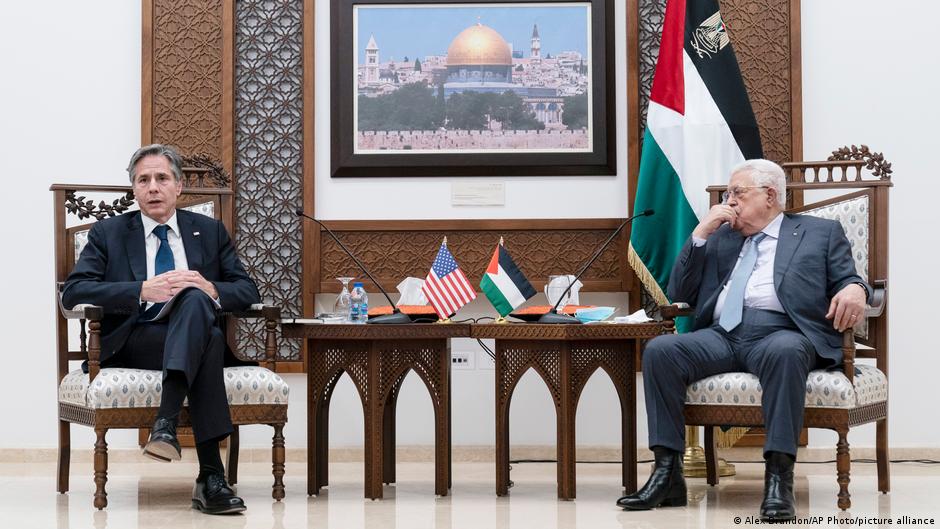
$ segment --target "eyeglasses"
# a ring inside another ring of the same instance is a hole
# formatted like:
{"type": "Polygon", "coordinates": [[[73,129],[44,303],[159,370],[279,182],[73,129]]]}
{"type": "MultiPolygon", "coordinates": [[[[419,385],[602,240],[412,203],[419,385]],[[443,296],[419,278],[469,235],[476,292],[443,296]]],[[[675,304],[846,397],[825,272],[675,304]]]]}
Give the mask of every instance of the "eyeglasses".
{"type": "Polygon", "coordinates": [[[769,189],[770,186],[758,186],[738,186],[730,188],[722,194],[721,198],[723,203],[727,202],[729,198],[734,197],[735,199],[739,199],[750,189],[769,189]]]}

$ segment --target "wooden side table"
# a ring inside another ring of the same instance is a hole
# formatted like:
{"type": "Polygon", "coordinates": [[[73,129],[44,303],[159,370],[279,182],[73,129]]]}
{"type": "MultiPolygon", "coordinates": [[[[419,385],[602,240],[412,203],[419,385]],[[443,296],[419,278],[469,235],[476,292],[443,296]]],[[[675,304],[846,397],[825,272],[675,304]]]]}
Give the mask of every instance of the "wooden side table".
{"type": "Polygon", "coordinates": [[[528,368],[533,368],[547,385],[555,404],[557,431],[557,469],[558,497],[562,499],[576,498],[575,457],[575,422],[578,401],[585,384],[596,369],[603,368],[611,378],[620,398],[622,427],[622,484],[628,494],[637,489],[636,464],[636,403],[635,360],[643,340],[671,331],[673,327],[657,322],[642,324],[546,325],[517,323],[472,325],[470,337],[495,339],[496,441],[496,492],[500,497],[509,493],[509,414],[511,397],[517,383],[528,368]]]}
{"type": "Polygon", "coordinates": [[[328,434],[330,398],[337,382],[344,372],[350,376],[362,400],[364,420],[365,498],[376,499],[383,498],[383,483],[395,482],[395,413],[398,394],[405,376],[412,370],[419,375],[429,392],[435,412],[435,494],[446,496],[451,486],[450,363],[450,337],[469,337],[469,325],[455,324],[367,325],[332,325],[286,320],[283,324],[283,336],[287,338],[303,338],[308,340],[306,367],[308,387],[308,480],[307,495],[317,495],[322,487],[328,485],[328,434]]]}

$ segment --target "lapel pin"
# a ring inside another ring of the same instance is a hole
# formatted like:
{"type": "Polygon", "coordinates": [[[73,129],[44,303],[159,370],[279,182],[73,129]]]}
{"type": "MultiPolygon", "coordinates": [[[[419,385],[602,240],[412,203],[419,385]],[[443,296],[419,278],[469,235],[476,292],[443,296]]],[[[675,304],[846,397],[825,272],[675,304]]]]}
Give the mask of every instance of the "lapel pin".
{"type": "Polygon", "coordinates": [[[795,230],[793,233],[793,236],[796,236],[797,234],[797,233],[795,230]]]}
{"type": "MultiPolygon", "coordinates": [[[[196,237],[198,237],[200,234],[200,232],[196,231],[197,232],[193,232],[193,236],[196,237]]],[[[794,234],[795,236],[795,233],[794,234]]]]}

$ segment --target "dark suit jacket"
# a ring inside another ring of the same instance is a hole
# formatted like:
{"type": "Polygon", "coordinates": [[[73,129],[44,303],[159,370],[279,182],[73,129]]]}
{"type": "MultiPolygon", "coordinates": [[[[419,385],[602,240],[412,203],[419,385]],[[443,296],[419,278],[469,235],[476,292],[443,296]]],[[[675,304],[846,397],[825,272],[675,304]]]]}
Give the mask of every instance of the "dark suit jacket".
{"type": "MultiPolygon", "coordinates": [[[[832,297],[845,286],[852,283],[862,283],[870,299],[872,289],[857,275],[849,243],[840,224],[835,221],[804,215],[785,214],[780,229],[774,264],[774,286],[781,305],[803,335],[811,341],[819,355],[836,363],[841,363],[841,335],[825,317],[832,297]]],[[[713,324],[713,314],[719,293],[733,270],[745,238],[726,223],[713,233],[703,247],[694,247],[690,238],[681,251],[672,270],[668,287],[668,296],[675,301],[683,301],[695,306],[694,330],[705,328],[713,324]]]]}
{"type": "MultiPolygon", "coordinates": [[[[147,269],[145,243],[141,213],[137,211],[102,220],[93,225],[79,260],[66,281],[63,293],[63,306],[71,307],[82,302],[102,306],[105,314],[101,324],[102,345],[100,358],[103,362],[121,349],[144,307],[139,300],[143,281],[147,279],[147,269]]],[[[223,311],[246,310],[251,304],[261,302],[256,285],[247,274],[236,253],[229,235],[221,222],[204,215],[177,209],[177,219],[189,269],[200,272],[203,277],[215,285],[223,311]]],[[[226,366],[239,363],[226,347],[226,366]]]]}

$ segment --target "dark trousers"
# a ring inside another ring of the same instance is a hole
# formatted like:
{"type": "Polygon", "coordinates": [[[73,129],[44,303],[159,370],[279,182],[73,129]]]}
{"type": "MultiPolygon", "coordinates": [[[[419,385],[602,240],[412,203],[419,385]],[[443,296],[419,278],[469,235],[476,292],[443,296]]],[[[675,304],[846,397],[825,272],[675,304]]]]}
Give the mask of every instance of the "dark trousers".
{"type": "Polygon", "coordinates": [[[167,317],[157,322],[137,322],[121,350],[110,359],[105,367],[124,367],[155,370],[162,370],[165,378],[167,370],[175,370],[185,373],[188,387],[188,407],[195,439],[197,443],[227,436],[233,431],[224,384],[223,373],[225,338],[219,322],[220,316],[214,302],[204,293],[196,288],[181,293],[167,317]]]}
{"type": "Polygon", "coordinates": [[[806,382],[809,371],[818,365],[814,347],[784,313],[745,308],[741,324],[729,333],[717,325],[686,334],[659,336],[648,343],[643,354],[643,375],[649,433],[649,447],[661,446],[678,451],[685,451],[685,427],[683,411],[687,386],[695,381],[724,372],[747,372],[757,376],[762,388],[761,405],[767,433],[764,450],[783,452],[795,456],[799,434],[802,427],[806,382]]]}

